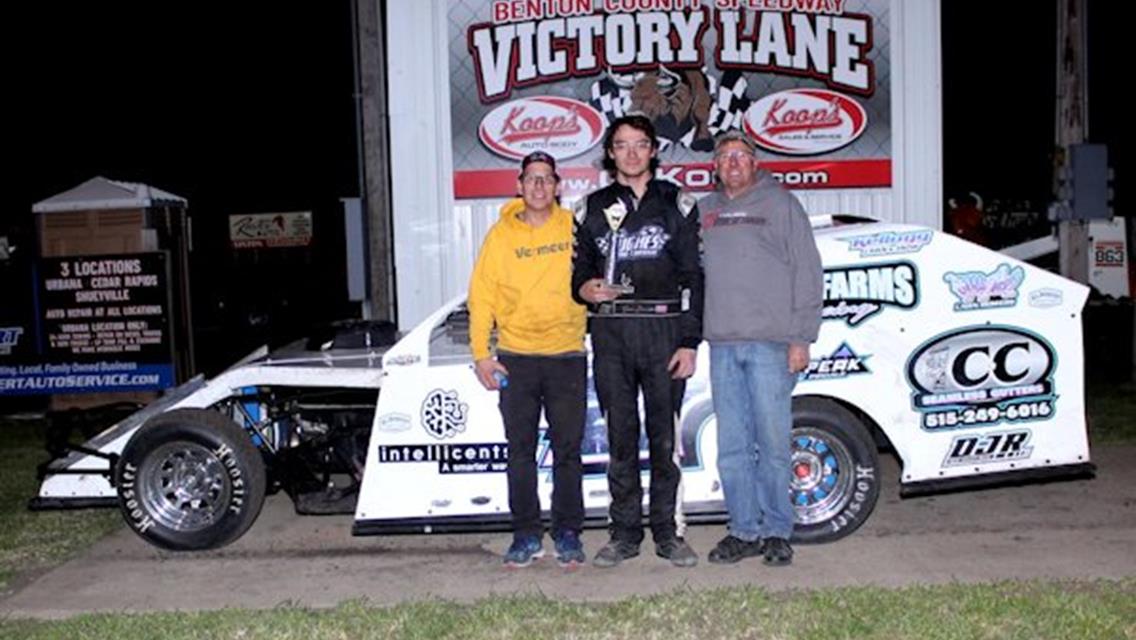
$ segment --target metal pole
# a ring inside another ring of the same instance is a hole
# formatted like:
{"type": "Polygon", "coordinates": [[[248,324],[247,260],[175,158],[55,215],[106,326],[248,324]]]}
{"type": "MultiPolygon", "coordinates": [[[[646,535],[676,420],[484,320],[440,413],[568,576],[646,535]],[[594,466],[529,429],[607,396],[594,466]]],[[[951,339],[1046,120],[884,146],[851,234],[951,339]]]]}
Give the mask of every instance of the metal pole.
{"type": "Polygon", "coordinates": [[[360,92],[361,124],[360,132],[362,149],[361,167],[364,175],[364,188],[361,193],[366,224],[369,261],[369,298],[372,309],[371,319],[395,321],[396,295],[394,290],[393,251],[391,215],[389,125],[387,99],[384,19],[381,0],[354,0],[356,11],[357,63],[360,92]]]}
{"type": "MultiPolygon", "coordinates": [[[[1087,61],[1087,39],[1086,0],[1057,0],[1057,92],[1055,134],[1055,176],[1065,166],[1071,145],[1082,143],[1088,138],[1087,61]]],[[[1084,284],[1088,281],[1088,254],[1089,250],[1088,223],[1082,220],[1066,220],[1058,223],[1059,263],[1061,275],[1084,284]]]]}
{"type": "MultiPolygon", "coordinates": [[[[353,67],[353,101],[355,116],[357,167],[357,184],[361,210],[365,212],[369,211],[366,178],[363,126],[363,115],[361,81],[359,37],[359,0],[351,0],[352,57],[353,67]]],[[[363,287],[364,295],[361,307],[363,320],[373,319],[374,311],[370,285],[371,272],[370,268],[363,268],[363,287]]],[[[370,243],[365,240],[369,237],[369,216],[365,214],[361,216],[363,237],[362,250],[364,265],[370,265],[370,243]]]]}

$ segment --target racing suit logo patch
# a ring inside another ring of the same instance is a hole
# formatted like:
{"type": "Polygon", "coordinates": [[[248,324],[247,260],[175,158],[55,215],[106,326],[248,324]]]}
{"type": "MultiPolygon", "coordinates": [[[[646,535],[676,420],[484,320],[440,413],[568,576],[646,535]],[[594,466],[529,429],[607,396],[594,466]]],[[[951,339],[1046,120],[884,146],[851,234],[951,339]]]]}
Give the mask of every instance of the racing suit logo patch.
{"type": "MultiPolygon", "coordinates": [[[[626,231],[621,233],[618,238],[618,244],[617,257],[619,261],[630,260],[653,259],[659,257],[671,236],[659,225],[647,225],[635,231],[626,231]]],[[[610,249],[608,238],[604,236],[596,239],[596,245],[602,255],[607,256],[610,249]]]]}

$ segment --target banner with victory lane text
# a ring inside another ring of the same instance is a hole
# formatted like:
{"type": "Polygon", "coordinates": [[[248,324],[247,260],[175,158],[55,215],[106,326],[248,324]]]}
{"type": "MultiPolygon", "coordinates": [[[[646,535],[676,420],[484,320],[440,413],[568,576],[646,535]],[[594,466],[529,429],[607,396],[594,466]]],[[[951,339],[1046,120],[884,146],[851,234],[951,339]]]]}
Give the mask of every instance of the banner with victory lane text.
{"type": "Polygon", "coordinates": [[[610,122],[627,113],[641,113],[652,119],[660,139],[660,175],[696,192],[714,189],[712,156],[714,136],[730,130],[744,131],[759,146],[764,167],[793,189],[876,188],[891,186],[891,149],[889,0],[458,0],[449,4],[451,104],[455,199],[515,196],[518,160],[535,149],[557,157],[563,196],[588,192],[608,182],[601,168],[603,137],[610,122]]]}

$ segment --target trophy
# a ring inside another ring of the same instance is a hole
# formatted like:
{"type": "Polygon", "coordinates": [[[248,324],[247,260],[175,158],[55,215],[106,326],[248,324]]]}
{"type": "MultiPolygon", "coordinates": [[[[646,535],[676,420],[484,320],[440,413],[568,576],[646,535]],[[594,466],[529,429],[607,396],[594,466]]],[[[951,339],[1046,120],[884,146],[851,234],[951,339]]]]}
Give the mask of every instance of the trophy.
{"type": "Polygon", "coordinates": [[[622,201],[618,201],[603,210],[605,217],[610,229],[607,253],[604,272],[604,281],[606,286],[622,294],[629,294],[635,291],[625,273],[622,281],[617,283],[615,277],[620,242],[622,238],[622,233],[620,228],[628,213],[626,208],[622,201]]]}

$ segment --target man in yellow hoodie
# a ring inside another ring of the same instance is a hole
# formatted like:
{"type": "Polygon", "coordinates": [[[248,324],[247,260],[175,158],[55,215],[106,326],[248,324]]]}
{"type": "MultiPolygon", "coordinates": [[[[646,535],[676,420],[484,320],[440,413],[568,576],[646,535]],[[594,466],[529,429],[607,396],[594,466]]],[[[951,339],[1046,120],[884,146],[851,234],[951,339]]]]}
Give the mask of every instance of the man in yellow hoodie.
{"type": "Polygon", "coordinates": [[[508,567],[524,567],[543,555],[541,513],[537,490],[536,449],[540,415],[544,409],[553,453],[553,479],[551,530],[558,562],[567,568],[586,561],[579,535],[583,522],[581,443],[586,413],[585,308],[574,301],[571,294],[573,214],[556,203],[558,180],[553,157],[539,150],[523,158],[517,187],[521,195],[502,206],[500,220],[488,231],[474,269],[469,289],[470,337],[477,378],[486,389],[500,391],[500,406],[508,445],[507,478],[514,539],[503,559],[508,567]],[[490,351],[490,336],[494,326],[497,331],[496,359],[490,351]]]}

